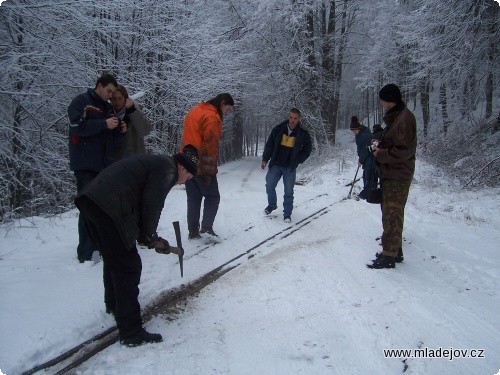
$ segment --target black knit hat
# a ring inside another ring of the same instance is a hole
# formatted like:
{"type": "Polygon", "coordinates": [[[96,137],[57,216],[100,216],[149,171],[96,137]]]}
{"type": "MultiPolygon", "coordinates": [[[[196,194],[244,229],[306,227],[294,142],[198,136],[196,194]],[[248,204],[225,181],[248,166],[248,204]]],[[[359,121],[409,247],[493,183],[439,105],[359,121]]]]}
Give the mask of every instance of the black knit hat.
{"type": "Polygon", "coordinates": [[[361,125],[357,116],[352,116],[351,119],[350,130],[356,130],[361,128],[361,125]]]}
{"type": "Polygon", "coordinates": [[[197,168],[199,159],[198,158],[198,154],[197,150],[194,146],[190,145],[185,145],[182,153],[178,153],[173,156],[177,163],[179,163],[186,168],[187,171],[194,176],[197,174],[197,168]]]}
{"type": "Polygon", "coordinates": [[[374,124],[373,127],[373,132],[378,132],[383,130],[381,125],[379,124],[374,124]]]}
{"type": "Polygon", "coordinates": [[[384,101],[389,102],[397,103],[401,101],[402,99],[401,93],[399,87],[394,84],[386,84],[379,92],[379,98],[384,101]]]}

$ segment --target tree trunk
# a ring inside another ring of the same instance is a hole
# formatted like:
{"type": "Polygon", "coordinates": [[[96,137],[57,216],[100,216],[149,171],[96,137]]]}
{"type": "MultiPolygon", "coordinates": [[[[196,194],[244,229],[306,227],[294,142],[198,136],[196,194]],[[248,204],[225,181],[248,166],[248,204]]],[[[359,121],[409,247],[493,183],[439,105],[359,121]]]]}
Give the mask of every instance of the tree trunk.
{"type": "Polygon", "coordinates": [[[322,54],[323,88],[321,94],[322,98],[321,105],[321,115],[323,122],[326,126],[325,130],[327,143],[334,144],[335,142],[335,134],[331,132],[331,126],[335,121],[336,113],[336,109],[334,109],[332,101],[333,93],[331,82],[333,81],[334,73],[335,55],[335,26],[336,22],[335,1],[330,0],[328,8],[324,2],[321,9],[323,29],[322,32],[323,43],[322,48],[322,54]]]}
{"type": "Polygon", "coordinates": [[[485,86],[486,108],[485,115],[488,119],[493,113],[493,102],[494,80],[494,74],[493,69],[495,61],[495,50],[497,46],[498,38],[495,37],[497,32],[498,24],[498,6],[493,5],[491,10],[488,15],[488,21],[489,25],[488,30],[490,35],[489,40],[487,55],[488,65],[487,69],[488,69],[486,82],[485,86]]]}
{"type": "Polygon", "coordinates": [[[497,117],[496,122],[494,124],[492,131],[492,133],[494,133],[500,130],[500,111],[497,117]]]}
{"type": "Polygon", "coordinates": [[[493,72],[490,70],[488,73],[485,87],[486,105],[486,110],[485,117],[488,118],[492,116],[493,110],[493,72]]]}
{"type": "Polygon", "coordinates": [[[365,111],[367,119],[367,125],[369,129],[370,127],[370,108],[369,104],[370,93],[368,87],[365,91],[365,106],[366,104],[365,111]]]}
{"type": "MultiPolygon", "coordinates": [[[[16,104],[15,106],[13,122],[13,132],[11,140],[11,148],[12,162],[10,163],[11,175],[15,176],[9,184],[9,201],[10,207],[15,208],[20,206],[21,202],[21,187],[20,183],[22,180],[20,171],[22,170],[16,163],[16,161],[20,161],[21,155],[21,146],[22,148],[20,131],[21,125],[21,115],[22,109],[20,105],[16,104]]],[[[18,89],[22,89],[22,83],[18,82],[18,89]]]]}
{"type": "Polygon", "coordinates": [[[443,123],[443,132],[445,136],[447,135],[448,127],[450,123],[450,122],[448,114],[447,95],[446,90],[446,85],[447,84],[443,83],[440,85],[439,100],[440,105],[441,103],[441,108],[443,123]]]}
{"type": "Polygon", "coordinates": [[[333,84],[333,97],[331,105],[332,117],[332,121],[330,125],[329,134],[330,138],[329,141],[333,146],[335,143],[335,138],[337,126],[338,111],[340,100],[340,91],[342,80],[344,53],[347,41],[347,8],[348,4],[347,0],[343,0],[342,21],[342,25],[341,29],[337,55],[336,57],[333,84]]]}
{"type": "Polygon", "coordinates": [[[242,119],[238,110],[236,110],[234,114],[233,122],[232,143],[232,152],[231,159],[233,160],[240,159],[243,155],[243,128],[242,119]]]}
{"type": "Polygon", "coordinates": [[[424,124],[423,132],[424,136],[424,140],[427,140],[429,120],[430,120],[429,98],[430,84],[427,76],[421,80],[420,94],[420,98],[422,109],[422,115],[424,124]]]}

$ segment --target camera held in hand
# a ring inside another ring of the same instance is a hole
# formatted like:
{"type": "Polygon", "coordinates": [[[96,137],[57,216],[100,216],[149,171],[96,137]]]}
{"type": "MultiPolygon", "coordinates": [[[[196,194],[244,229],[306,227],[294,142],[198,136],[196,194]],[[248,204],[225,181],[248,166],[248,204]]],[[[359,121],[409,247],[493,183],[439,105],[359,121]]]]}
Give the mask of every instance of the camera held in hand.
{"type": "Polygon", "coordinates": [[[117,117],[115,117],[118,121],[117,130],[118,128],[121,132],[123,129],[124,121],[121,119],[117,117]]]}
{"type": "Polygon", "coordinates": [[[374,152],[377,147],[378,149],[380,142],[377,140],[373,140],[371,145],[367,147],[369,148],[370,152],[374,152]]]}

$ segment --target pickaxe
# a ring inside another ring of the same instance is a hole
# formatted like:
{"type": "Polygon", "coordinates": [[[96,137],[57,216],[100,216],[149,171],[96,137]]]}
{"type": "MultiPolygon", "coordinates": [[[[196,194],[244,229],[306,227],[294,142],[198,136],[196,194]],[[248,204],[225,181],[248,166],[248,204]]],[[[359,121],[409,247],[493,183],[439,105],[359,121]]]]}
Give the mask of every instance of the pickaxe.
{"type": "Polygon", "coordinates": [[[182,245],[181,237],[180,226],[178,221],[176,221],[172,223],[174,228],[176,239],[178,251],[174,252],[178,255],[179,259],[179,263],[180,267],[181,277],[183,277],[183,259],[184,251],[182,245]]]}

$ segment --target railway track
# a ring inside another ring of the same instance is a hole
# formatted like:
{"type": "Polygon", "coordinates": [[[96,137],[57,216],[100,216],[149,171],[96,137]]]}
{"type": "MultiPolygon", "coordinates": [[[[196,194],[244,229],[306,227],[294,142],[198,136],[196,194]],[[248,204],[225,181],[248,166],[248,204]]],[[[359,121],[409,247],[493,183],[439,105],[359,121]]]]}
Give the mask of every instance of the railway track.
{"type": "MultiPolygon", "coordinates": [[[[176,314],[180,305],[185,304],[186,300],[197,295],[202,289],[214,282],[222,276],[238,266],[244,261],[253,257],[255,251],[266,244],[272,245],[274,241],[278,241],[293,234],[330,211],[330,207],[346,199],[342,199],[319,209],[308,216],[276,233],[208,272],[191,283],[182,286],[165,292],[158,297],[154,303],[143,310],[142,316],[145,323],[155,316],[162,314],[176,314]]],[[[44,374],[48,373],[59,375],[75,374],[75,369],[89,359],[113,344],[119,339],[116,325],[102,332],[46,362],[35,366],[20,375],[44,374]]]]}

